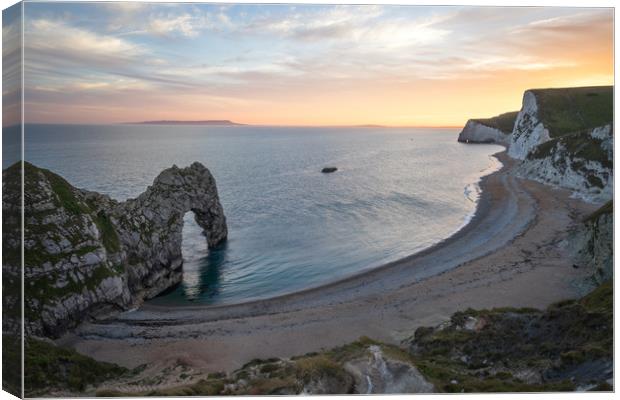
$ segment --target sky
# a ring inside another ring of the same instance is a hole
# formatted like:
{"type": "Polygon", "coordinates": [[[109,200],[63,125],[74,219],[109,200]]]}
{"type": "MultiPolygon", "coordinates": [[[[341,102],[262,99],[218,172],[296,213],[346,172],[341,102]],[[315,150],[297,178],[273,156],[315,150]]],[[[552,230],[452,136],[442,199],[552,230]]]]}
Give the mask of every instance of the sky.
{"type": "MultiPolygon", "coordinates": [[[[362,6],[252,5],[135,3],[26,3],[24,23],[25,122],[58,123],[111,123],[151,120],[190,120],[227,119],[246,124],[285,125],[342,125],[375,124],[395,126],[462,126],[469,117],[488,117],[520,108],[523,90],[534,88],[613,84],[613,9],[589,8],[362,6]]],[[[9,22],[2,29],[9,32],[9,22]]]]}

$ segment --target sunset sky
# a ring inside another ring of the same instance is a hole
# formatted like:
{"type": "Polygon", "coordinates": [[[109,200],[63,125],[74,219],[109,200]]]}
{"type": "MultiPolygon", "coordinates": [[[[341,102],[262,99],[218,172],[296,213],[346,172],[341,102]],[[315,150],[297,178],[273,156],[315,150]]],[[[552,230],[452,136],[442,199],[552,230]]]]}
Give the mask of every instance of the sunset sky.
{"type": "Polygon", "coordinates": [[[219,5],[120,3],[81,4],[25,3],[25,117],[27,122],[80,123],[101,123],[169,119],[185,120],[228,119],[243,123],[285,125],[329,125],[372,124],[420,126],[462,126],[469,117],[485,117],[520,108],[523,90],[530,88],[613,84],[613,9],[557,8],[499,8],[388,6],[219,5]]]}

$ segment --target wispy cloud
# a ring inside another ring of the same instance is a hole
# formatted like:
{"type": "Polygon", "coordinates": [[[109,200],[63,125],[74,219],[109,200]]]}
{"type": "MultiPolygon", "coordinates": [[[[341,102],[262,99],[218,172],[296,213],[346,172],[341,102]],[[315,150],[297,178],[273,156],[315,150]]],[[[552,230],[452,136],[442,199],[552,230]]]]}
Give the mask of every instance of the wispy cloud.
{"type": "Polygon", "coordinates": [[[44,54],[48,55],[51,60],[60,60],[65,63],[97,63],[106,65],[136,61],[136,57],[143,55],[146,51],[136,44],[114,36],[95,33],[85,29],[74,27],[63,21],[46,19],[36,19],[28,21],[26,40],[26,46],[28,53],[37,55],[44,54]]]}
{"type": "MultiPolygon", "coordinates": [[[[613,17],[609,10],[582,9],[364,6],[297,6],[168,4],[148,3],[110,3],[73,5],[32,3],[26,29],[26,87],[32,116],[49,117],[53,108],[66,110],[79,106],[81,117],[97,120],[114,108],[116,120],[152,119],[174,110],[198,117],[207,112],[239,112],[243,121],[268,115],[298,117],[312,103],[324,114],[354,118],[353,112],[341,106],[346,103],[354,110],[392,114],[402,117],[408,108],[418,107],[417,116],[432,104],[418,103],[415,96],[432,99],[439,90],[452,91],[450,97],[467,96],[463,93],[455,94],[458,86],[467,85],[478,88],[485,83],[511,87],[510,95],[538,83],[550,86],[561,82],[602,81],[611,76],[613,17]],[[327,93],[341,109],[340,113],[320,107],[327,93]],[[136,118],[127,118],[131,111],[136,118]]],[[[458,109],[451,112],[456,116],[464,110],[458,109]]]]}

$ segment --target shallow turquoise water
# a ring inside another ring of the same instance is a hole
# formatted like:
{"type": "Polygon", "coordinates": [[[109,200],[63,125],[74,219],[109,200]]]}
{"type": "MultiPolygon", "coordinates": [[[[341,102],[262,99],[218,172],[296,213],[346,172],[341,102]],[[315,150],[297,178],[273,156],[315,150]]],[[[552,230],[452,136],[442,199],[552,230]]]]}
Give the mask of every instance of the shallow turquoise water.
{"type": "Polygon", "coordinates": [[[120,200],[139,195],[161,170],[175,164],[184,167],[197,160],[206,165],[215,177],[229,225],[229,240],[220,250],[208,251],[204,238],[189,213],[185,219],[183,250],[184,258],[184,282],[173,291],[152,301],[160,303],[227,303],[274,296],[322,284],[404,257],[440,241],[461,227],[473,213],[477,196],[476,181],[499,165],[489,156],[502,148],[494,145],[465,145],[456,142],[457,129],[399,128],[330,128],[155,126],[114,125],[106,126],[52,125],[26,125],[26,160],[59,173],[75,186],[104,193],[120,200]],[[338,172],[330,174],[319,173],[324,166],[337,166],[338,172]]]}

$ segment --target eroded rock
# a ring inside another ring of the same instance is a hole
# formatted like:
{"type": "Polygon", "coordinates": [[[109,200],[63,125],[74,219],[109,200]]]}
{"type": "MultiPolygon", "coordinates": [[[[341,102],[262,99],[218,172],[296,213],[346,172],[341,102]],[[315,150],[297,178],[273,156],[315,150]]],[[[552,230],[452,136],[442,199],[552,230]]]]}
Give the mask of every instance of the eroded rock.
{"type": "MultiPolygon", "coordinates": [[[[128,309],[180,282],[182,278],[182,259],[181,248],[183,217],[186,212],[193,211],[197,222],[204,230],[209,247],[215,247],[227,238],[226,218],[220,203],[214,178],[202,164],[196,162],[186,168],[172,167],[163,171],[146,191],[135,199],[118,202],[104,195],[75,188],[61,177],[47,170],[25,163],[24,168],[25,197],[24,234],[25,252],[24,259],[26,330],[28,334],[56,336],[86,319],[128,309]]],[[[19,270],[19,240],[6,240],[4,246],[10,257],[5,258],[4,271],[19,270]]],[[[20,165],[16,164],[3,171],[3,186],[12,185],[20,180],[20,165]]],[[[19,208],[20,196],[4,197],[3,211],[10,213],[19,208]]],[[[9,220],[5,228],[14,229],[15,221],[9,220]]]]}

